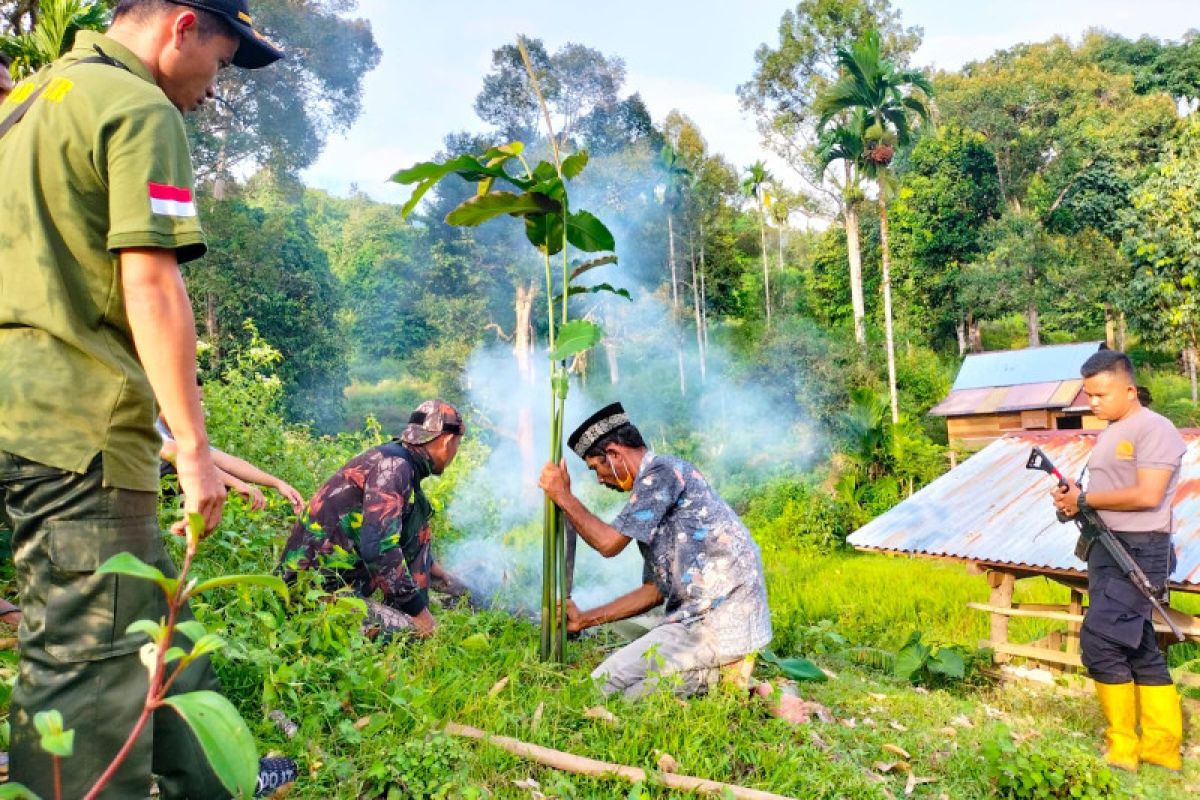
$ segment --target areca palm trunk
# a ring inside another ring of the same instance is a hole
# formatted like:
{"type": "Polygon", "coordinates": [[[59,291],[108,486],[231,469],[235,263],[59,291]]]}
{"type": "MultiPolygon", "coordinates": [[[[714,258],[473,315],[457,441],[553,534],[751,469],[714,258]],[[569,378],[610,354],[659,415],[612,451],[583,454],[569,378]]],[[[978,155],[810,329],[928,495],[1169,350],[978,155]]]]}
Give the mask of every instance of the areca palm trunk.
{"type": "Polygon", "coordinates": [[[672,310],[677,314],[679,309],[677,264],[676,266],[673,218],[672,214],[669,210],[667,215],[668,229],[668,260],[671,276],[672,310]]]}
{"type": "Polygon", "coordinates": [[[884,186],[879,186],[879,196],[882,273],[882,283],[884,306],[886,347],[889,391],[892,421],[894,425],[899,422],[894,347],[893,318],[892,313],[887,203],[884,186]]]}
{"type": "Polygon", "coordinates": [[[694,319],[696,327],[696,334],[701,383],[706,381],[706,359],[702,315],[700,301],[700,285],[698,279],[696,257],[694,243],[689,236],[689,252],[692,275],[693,303],[694,319]]]}
{"type": "Polygon", "coordinates": [[[771,321],[771,302],[767,248],[765,230],[765,207],[762,201],[761,189],[759,195],[760,225],[761,252],[764,277],[764,293],[766,322],[768,327],[770,327],[771,321]]]}
{"type": "Polygon", "coordinates": [[[855,340],[860,346],[865,344],[865,307],[863,289],[859,221],[857,210],[848,204],[844,215],[850,277],[850,284],[855,340]]]}

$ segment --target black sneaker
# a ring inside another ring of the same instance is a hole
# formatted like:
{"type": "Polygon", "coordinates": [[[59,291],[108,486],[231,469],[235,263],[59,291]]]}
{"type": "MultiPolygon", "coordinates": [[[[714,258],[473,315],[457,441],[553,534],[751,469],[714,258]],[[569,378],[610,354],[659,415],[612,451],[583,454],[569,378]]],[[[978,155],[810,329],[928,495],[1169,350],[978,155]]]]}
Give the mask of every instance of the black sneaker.
{"type": "Polygon", "coordinates": [[[266,797],[283,787],[294,782],[298,774],[297,764],[292,759],[285,757],[264,757],[259,760],[259,769],[255,793],[255,797],[266,797]]]}

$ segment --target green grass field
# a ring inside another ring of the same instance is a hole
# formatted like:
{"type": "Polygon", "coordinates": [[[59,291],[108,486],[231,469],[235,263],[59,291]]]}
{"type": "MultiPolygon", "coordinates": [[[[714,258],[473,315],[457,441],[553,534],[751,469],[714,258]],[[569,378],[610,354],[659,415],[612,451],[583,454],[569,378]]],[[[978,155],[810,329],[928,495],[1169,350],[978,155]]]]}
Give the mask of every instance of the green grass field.
{"type": "MultiPolygon", "coordinates": [[[[665,752],[679,763],[679,772],[800,797],[903,797],[909,773],[934,780],[914,786],[912,797],[982,798],[992,796],[996,765],[983,755],[987,741],[1007,740],[1095,775],[1106,771],[1097,757],[1102,719],[1091,696],[1032,685],[1000,685],[978,674],[944,688],[916,687],[856,654],[855,645],[894,652],[915,629],[929,642],[973,648],[987,634],[987,618],[964,603],[987,598],[987,582],[952,563],[847,553],[814,556],[766,549],[778,654],[807,656],[837,678],[799,687],[803,697],[827,707],[831,718],[794,728],[767,715],[761,706],[728,689],[683,703],[664,693],[636,705],[600,697],[587,675],[614,643],[612,637],[591,637],[571,647],[567,665],[540,664],[534,626],[494,612],[443,611],[438,635],[431,642],[376,645],[356,636],[352,609],[306,600],[302,589],[290,609],[259,593],[227,591],[199,609],[201,620],[224,631],[232,643],[220,662],[221,676],[265,748],[295,756],[306,773],[291,797],[534,797],[533,790],[559,798],[674,797],[664,789],[569,775],[521,760],[489,745],[437,734],[449,720],[580,755],[651,769],[665,752]],[[289,740],[265,716],[276,707],[299,724],[299,732],[289,740]],[[603,705],[616,719],[608,722],[588,710],[603,705]],[[884,746],[900,747],[907,759],[884,746]]],[[[268,528],[250,525],[211,548],[198,569],[207,573],[266,566],[272,556],[268,528]]],[[[1193,754],[1182,776],[1146,767],[1137,776],[1118,776],[1119,789],[1083,796],[1188,797],[1200,786],[1200,760],[1193,754]]],[[[1041,579],[1018,583],[1018,601],[1062,601],[1067,590],[1041,579]]],[[[1045,622],[1014,623],[1012,637],[1020,642],[1045,635],[1045,622]]],[[[1200,742],[1200,712],[1190,716],[1190,743],[1200,742]]]]}

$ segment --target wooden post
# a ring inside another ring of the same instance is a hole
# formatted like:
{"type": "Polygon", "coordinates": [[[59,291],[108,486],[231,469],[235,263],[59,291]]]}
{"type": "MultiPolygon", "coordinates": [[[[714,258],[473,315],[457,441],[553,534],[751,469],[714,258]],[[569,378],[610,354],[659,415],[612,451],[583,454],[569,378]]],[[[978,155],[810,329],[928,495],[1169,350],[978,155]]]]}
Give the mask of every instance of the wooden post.
{"type": "MultiPolygon", "coordinates": [[[[988,582],[992,589],[989,601],[989,605],[1000,608],[1011,608],[1015,582],[1015,577],[1012,573],[993,571],[988,573],[988,582]]],[[[1006,615],[993,613],[991,617],[990,644],[1008,644],[1009,619],[1006,615]]],[[[1008,662],[1008,655],[995,651],[994,660],[998,663],[1008,662]]]]}
{"type": "MultiPolygon", "coordinates": [[[[1073,622],[1068,622],[1068,636],[1066,646],[1066,652],[1071,653],[1076,653],[1080,652],[1080,641],[1079,639],[1081,624],[1073,622]]],[[[1081,590],[1073,588],[1070,591],[1070,596],[1069,613],[1076,614],[1083,614],[1083,609],[1082,603],[1083,595],[1081,590]]]]}

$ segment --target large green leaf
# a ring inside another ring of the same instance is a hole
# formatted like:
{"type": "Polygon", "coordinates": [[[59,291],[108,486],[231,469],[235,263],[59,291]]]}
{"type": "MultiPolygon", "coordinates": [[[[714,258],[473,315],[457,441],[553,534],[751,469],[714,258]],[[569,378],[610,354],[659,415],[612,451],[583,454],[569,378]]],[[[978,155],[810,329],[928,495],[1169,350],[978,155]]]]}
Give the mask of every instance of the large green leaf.
{"type": "Polygon", "coordinates": [[[258,771],[258,755],[253,737],[237,710],[225,697],[213,691],[197,691],[167,697],[163,702],[172,706],[189,725],[216,775],[231,794],[247,798],[253,797],[258,771]]]}
{"type": "Polygon", "coordinates": [[[123,552],[111,557],[102,564],[96,572],[103,574],[119,574],[153,581],[159,585],[168,596],[174,595],[179,582],[175,579],[166,577],[160,570],[142,561],[131,553],[123,552]]]}
{"type": "Polygon", "coordinates": [[[214,588],[238,585],[255,585],[265,587],[273,590],[286,600],[289,596],[287,584],[277,576],[258,574],[248,575],[231,575],[210,579],[202,582],[195,586],[189,596],[195,596],[214,588]]]}
{"type": "Polygon", "coordinates": [[[614,254],[611,254],[572,264],[572,270],[569,277],[572,281],[580,275],[592,269],[600,267],[609,264],[617,263],[618,257],[614,254]]]}
{"type": "Polygon", "coordinates": [[[550,213],[559,209],[560,205],[543,194],[531,192],[518,195],[510,192],[493,192],[485,195],[478,195],[467,199],[448,214],[445,221],[450,225],[474,227],[494,218],[506,214],[514,216],[550,213]]]}
{"type": "Polygon", "coordinates": [[[911,681],[926,665],[929,660],[931,648],[918,640],[911,642],[897,653],[894,669],[894,675],[911,681]]]}
{"type": "Polygon", "coordinates": [[[524,216],[527,240],[541,251],[550,255],[554,255],[560,252],[563,246],[562,214],[554,213],[546,214],[531,214],[524,216]]]}
{"type": "Polygon", "coordinates": [[[928,661],[928,667],[931,672],[939,674],[951,679],[960,680],[965,676],[965,663],[961,654],[952,649],[942,648],[928,661]]]}
{"type": "Polygon", "coordinates": [[[567,224],[567,240],[575,247],[586,252],[610,251],[615,249],[615,241],[613,235],[601,221],[589,212],[585,211],[580,211],[569,214],[567,224]]]}
{"type": "Polygon", "coordinates": [[[411,167],[397,172],[389,180],[404,185],[431,180],[435,181],[456,171],[483,170],[483,166],[475,157],[468,155],[463,155],[444,162],[421,162],[411,167]]]}
{"type": "Polygon", "coordinates": [[[591,348],[603,338],[603,330],[593,322],[586,320],[571,320],[559,327],[557,333],[555,347],[550,356],[551,361],[558,361],[591,348]]]}
{"type": "Polygon", "coordinates": [[[774,665],[785,675],[793,680],[804,681],[824,682],[828,680],[827,674],[812,662],[806,659],[798,657],[788,658],[780,658],[770,651],[764,651],[762,655],[764,660],[774,665]]]}
{"type": "MultiPolygon", "coordinates": [[[[608,283],[602,283],[597,285],[587,286],[572,286],[568,291],[568,296],[572,297],[581,294],[596,293],[607,292],[622,297],[627,300],[632,301],[632,297],[628,289],[615,287],[608,283]]],[[[561,293],[555,296],[556,301],[561,299],[561,293]]]]}
{"type": "Polygon", "coordinates": [[[589,160],[589,156],[588,151],[584,150],[567,157],[562,163],[562,170],[563,176],[567,179],[572,179],[581,173],[589,160]]]}

